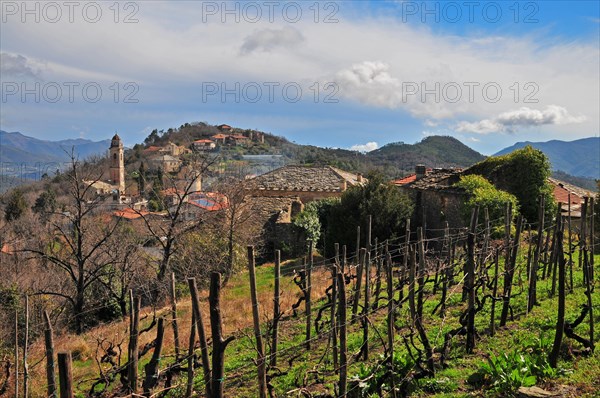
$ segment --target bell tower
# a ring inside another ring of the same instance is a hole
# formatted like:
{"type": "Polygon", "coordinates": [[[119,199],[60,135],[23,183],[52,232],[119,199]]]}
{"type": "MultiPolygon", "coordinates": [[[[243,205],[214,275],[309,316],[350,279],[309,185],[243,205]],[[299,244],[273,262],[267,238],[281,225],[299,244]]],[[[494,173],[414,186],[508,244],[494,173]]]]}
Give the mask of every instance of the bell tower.
{"type": "Polygon", "coordinates": [[[124,153],[123,144],[118,134],[115,134],[111,141],[111,145],[109,150],[110,162],[110,178],[112,182],[118,189],[120,194],[124,194],[125,190],[125,180],[124,159],[123,155],[124,153]]]}

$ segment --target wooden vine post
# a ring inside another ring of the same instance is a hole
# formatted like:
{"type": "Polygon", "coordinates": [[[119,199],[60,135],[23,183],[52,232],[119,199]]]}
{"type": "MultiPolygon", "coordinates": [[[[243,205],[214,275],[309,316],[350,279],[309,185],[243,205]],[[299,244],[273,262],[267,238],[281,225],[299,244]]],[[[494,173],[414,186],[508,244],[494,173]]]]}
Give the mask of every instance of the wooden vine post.
{"type": "Polygon", "coordinates": [[[259,307],[257,296],[256,278],[255,271],[254,246],[248,246],[247,248],[251,295],[254,331],[256,343],[257,357],[258,382],[259,392],[259,398],[267,398],[266,366],[261,332],[260,328],[259,307]]]}
{"type": "Polygon", "coordinates": [[[422,318],[423,312],[424,281],[426,269],[425,255],[424,236],[423,228],[419,226],[417,230],[418,246],[417,244],[419,258],[418,259],[418,267],[419,289],[417,293],[417,297],[416,312],[418,318],[422,318]]]}
{"type": "Polygon", "coordinates": [[[53,331],[48,312],[44,310],[44,318],[45,328],[44,332],[45,342],[46,364],[46,369],[47,391],[48,398],[56,398],[56,384],[55,373],[54,350],[53,331]]]}
{"type": "Polygon", "coordinates": [[[312,316],[311,318],[312,306],[311,298],[312,288],[312,270],[314,265],[313,250],[313,242],[311,239],[309,242],[308,249],[309,253],[308,254],[309,260],[305,267],[306,283],[306,288],[305,292],[306,296],[305,302],[306,320],[305,345],[306,349],[310,351],[311,344],[312,316]]]}
{"type": "Polygon", "coordinates": [[[563,335],[565,320],[565,261],[563,247],[563,236],[562,219],[560,215],[561,203],[558,203],[557,232],[556,236],[558,265],[558,310],[555,336],[552,350],[549,357],[550,366],[556,369],[563,335]]]}
{"type": "Polygon", "coordinates": [[[516,263],[517,256],[519,245],[520,237],[522,226],[523,216],[520,214],[517,220],[515,238],[513,243],[513,247],[511,251],[511,254],[506,272],[504,284],[504,298],[502,311],[501,315],[500,326],[505,326],[507,319],[510,305],[510,301],[512,293],[512,287],[513,279],[516,263]]]}
{"type": "Polygon", "coordinates": [[[172,273],[171,276],[170,297],[171,305],[171,312],[172,324],[174,339],[175,359],[178,360],[180,356],[180,345],[179,332],[177,318],[177,312],[176,289],[176,284],[175,273],[172,273]]]}
{"type": "Polygon", "coordinates": [[[164,336],[164,318],[160,317],[158,320],[157,329],[157,334],[154,346],[154,352],[149,362],[144,367],[146,376],[143,384],[144,396],[150,398],[152,389],[158,384],[159,376],[159,368],[162,352],[162,348],[164,336]]]}
{"type": "Polygon", "coordinates": [[[340,398],[346,398],[347,388],[347,338],[346,293],[344,275],[340,272],[337,273],[337,283],[339,287],[338,298],[338,303],[339,329],[340,338],[339,341],[339,379],[338,392],[340,398]]]}
{"type": "Polygon", "coordinates": [[[201,359],[203,370],[205,386],[205,391],[207,396],[211,397],[211,383],[210,366],[208,348],[202,314],[200,310],[200,302],[199,300],[197,286],[195,278],[188,278],[188,285],[190,290],[191,296],[193,316],[200,344],[201,354],[201,359]]]}
{"type": "Polygon", "coordinates": [[[352,315],[351,322],[355,323],[357,318],[358,312],[358,307],[361,294],[362,283],[363,275],[363,270],[364,258],[366,250],[360,248],[357,253],[358,258],[357,271],[356,282],[353,302],[352,311],[352,315]]]}
{"type": "Polygon", "coordinates": [[[129,366],[128,367],[128,381],[131,394],[137,394],[138,374],[137,376],[138,368],[138,355],[139,333],[139,328],[140,308],[141,302],[139,296],[133,297],[133,293],[130,289],[130,331],[128,353],[129,366]]]}
{"type": "Polygon", "coordinates": [[[568,196],[568,217],[567,222],[568,244],[568,255],[569,261],[568,259],[569,273],[569,292],[572,293],[574,288],[573,275],[572,244],[572,240],[571,205],[571,194],[569,191],[568,196]]]}
{"type": "Polygon", "coordinates": [[[490,335],[493,337],[495,333],[495,313],[497,293],[498,279],[499,276],[498,273],[500,249],[496,248],[494,256],[494,279],[492,285],[492,298],[490,318],[490,335]]]}
{"type": "Polygon", "coordinates": [[[14,350],[15,368],[14,391],[15,397],[19,397],[19,347],[18,324],[18,311],[19,310],[15,309],[14,322],[14,350]]]}
{"type": "Polygon", "coordinates": [[[364,262],[365,276],[365,293],[363,311],[362,317],[363,335],[363,339],[362,352],[364,361],[368,361],[369,353],[369,321],[368,317],[370,310],[370,262],[371,256],[369,250],[365,250],[365,255],[363,255],[364,262]]]}
{"type": "Polygon", "coordinates": [[[395,324],[394,307],[394,292],[393,283],[392,262],[391,255],[389,252],[387,240],[386,242],[385,247],[386,260],[385,264],[387,288],[388,304],[387,334],[388,342],[388,352],[390,371],[392,375],[390,379],[391,397],[396,398],[396,391],[394,377],[395,373],[394,364],[394,328],[395,324]]]}
{"type": "Polygon", "coordinates": [[[224,353],[227,345],[236,338],[232,335],[226,339],[223,338],[222,329],[222,321],[220,305],[221,274],[217,272],[211,272],[209,301],[210,305],[210,317],[213,346],[212,359],[212,373],[211,386],[212,398],[223,398],[224,364],[224,353]]]}
{"type": "Polygon", "coordinates": [[[192,311],[192,319],[191,323],[189,339],[188,348],[187,371],[187,380],[185,398],[191,398],[193,394],[194,376],[194,350],[196,335],[196,318],[194,313],[192,311]]]}
{"type": "Polygon", "coordinates": [[[330,320],[330,337],[332,345],[332,349],[333,363],[334,369],[337,373],[338,365],[338,348],[337,329],[336,314],[337,286],[337,274],[340,267],[339,248],[339,244],[336,242],[334,246],[335,250],[335,264],[333,265],[331,270],[332,274],[332,285],[331,297],[330,320]]]}
{"type": "MultiPolygon", "coordinates": [[[[588,265],[588,250],[585,231],[586,225],[586,220],[589,202],[587,197],[585,197],[581,212],[581,217],[582,221],[581,230],[582,235],[581,240],[580,259],[581,257],[581,251],[583,251],[583,270],[585,283],[586,287],[587,305],[589,309],[589,338],[591,350],[593,353],[595,348],[594,341],[594,325],[593,308],[592,297],[593,285],[592,278],[590,274],[590,269],[588,265]]],[[[593,252],[591,254],[593,257],[593,252]]]]}
{"type": "Polygon", "coordinates": [[[281,274],[280,267],[280,263],[281,259],[280,254],[280,250],[276,250],[275,253],[274,280],[274,298],[273,317],[272,340],[270,361],[270,365],[273,367],[277,366],[277,357],[278,335],[279,320],[281,316],[280,307],[280,299],[281,295],[280,290],[280,278],[281,274]]]}
{"type": "Polygon", "coordinates": [[[60,398],[74,398],[73,390],[72,367],[72,362],[71,351],[67,352],[62,352],[58,353],[59,380],[60,384],[60,398]]]}
{"type": "Polygon", "coordinates": [[[29,398],[29,379],[28,356],[28,351],[29,329],[29,296],[25,294],[25,329],[24,336],[23,359],[23,398],[29,398]]]}
{"type": "Polygon", "coordinates": [[[472,353],[475,347],[475,252],[475,239],[476,229],[478,218],[479,208],[477,205],[472,211],[469,233],[467,239],[467,254],[466,265],[467,277],[465,281],[467,288],[468,301],[466,351],[469,355],[472,353]]]}
{"type": "Polygon", "coordinates": [[[544,225],[544,215],[545,199],[543,195],[540,195],[539,199],[538,218],[538,222],[536,246],[534,253],[534,257],[530,267],[529,282],[529,288],[528,299],[527,312],[531,311],[537,302],[537,277],[539,261],[542,248],[544,225]]]}

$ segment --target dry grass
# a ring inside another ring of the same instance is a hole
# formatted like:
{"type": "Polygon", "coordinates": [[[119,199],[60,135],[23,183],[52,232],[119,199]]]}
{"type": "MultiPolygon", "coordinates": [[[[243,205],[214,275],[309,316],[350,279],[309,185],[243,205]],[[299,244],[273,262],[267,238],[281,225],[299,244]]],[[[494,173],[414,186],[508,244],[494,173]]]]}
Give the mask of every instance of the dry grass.
{"type": "MultiPolygon", "coordinates": [[[[120,321],[99,326],[80,336],[65,331],[55,330],[55,352],[71,351],[74,359],[73,376],[79,390],[88,388],[91,380],[98,377],[100,359],[104,352],[99,347],[100,342],[105,341],[104,346],[108,347],[108,342],[115,344],[115,350],[120,345],[122,364],[127,360],[128,328],[128,319],[120,321]]],[[[221,299],[224,335],[228,336],[241,330],[252,327],[252,308],[250,300],[248,272],[244,272],[234,276],[223,290],[221,299]]],[[[265,322],[273,317],[273,291],[274,285],[273,264],[267,264],[257,268],[258,296],[261,322],[265,322]]],[[[32,344],[29,354],[31,389],[31,397],[45,397],[46,382],[45,377],[44,343],[42,338],[32,344]]],[[[187,297],[178,301],[178,324],[182,352],[186,352],[191,324],[191,300],[187,297]]],[[[287,313],[291,311],[291,307],[301,295],[299,288],[293,283],[293,276],[281,276],[281,309],[287,313]]],[[[330,272],[323,270],[316,270],[313,274],[312,298],[323,297],[330,281],[330,272]]],[[[208,291],[203,289],[200,293],[202,315],[207,336],[210,337],[210,327],[208,297],[208,291]]],[[[164,340],[163,356],[174,356],[174,339],[170,322],[168,322],[164,340]]],[[[153,312],[151,308],[143,308],[141,314],[140,329],[147,327],[153,319],[153,312]]],[[[141,335],[139,341],[140,347],[152,342],[155,337],[155,327],[152,330],[141,335]]],[[[157,310],[156,315],[171,320],[170,305],[157,310]]],[[[102,363],[102,368],[106,370],[111,366],[102,363]]]]}

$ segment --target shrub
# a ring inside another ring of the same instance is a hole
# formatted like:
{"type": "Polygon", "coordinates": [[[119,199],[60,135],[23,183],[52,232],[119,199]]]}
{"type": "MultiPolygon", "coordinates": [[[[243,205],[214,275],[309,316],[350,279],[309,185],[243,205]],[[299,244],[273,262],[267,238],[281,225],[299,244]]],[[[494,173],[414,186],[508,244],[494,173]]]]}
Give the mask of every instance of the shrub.
{"type": "Polygon", "coordinates": [[[552,220],[556,206],[553,195],[553,189],[548,180],[551,174],[550,162],[544,153],[530,146],[526,146],[507,155],[490,157],[466,170],[466,174],[481,175],[493,182],[495,186],[512,194],[517,198],[520,206],[520,211],[527,220],[537,220],[538,198],[540,194],[544,195],[546,200],[545,212],[547,220],[552,220]]]}
{"type": "Polygon", "coordinates": [[[472,207],[479,206],[482,212],[484,208],[488,209],[490,220],[499,220],[499,223],[494,223],[494,226],[503,224],[501,220],[504,216],[506,203],[511,202],[515,213],[518,209],[517,197],[507,192],[498,189],[482,176],[478,175],[467,175],[461,177],[459,182],[454,185],[457,187],[463,189],[468,193],[468,199],[464,204],[462,211],[464,217],[468,220],[470,216],[472,207]]]}

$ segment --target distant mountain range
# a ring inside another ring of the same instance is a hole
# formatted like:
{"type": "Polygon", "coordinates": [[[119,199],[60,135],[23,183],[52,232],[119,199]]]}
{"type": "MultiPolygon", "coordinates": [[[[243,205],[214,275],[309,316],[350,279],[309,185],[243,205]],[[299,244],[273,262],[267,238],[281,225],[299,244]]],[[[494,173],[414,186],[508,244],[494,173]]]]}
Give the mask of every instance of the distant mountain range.
{"type": "Polygon", "coordinates": [[[600,179],[600,137],[592,137],[571,141],[565,141],[555,140],[544,142],[519,142],[498,152],[494,155],[501,155],[506,154],[529,145],[544,152],[548,157],[552,165],[553,170],[564,172],[573,176],[600,179]]]}
{"type": "MultiPolygon", "coordinates": [[[[421,163],[428,167],[468,167],[486,158],[455,138],[447,136],[430,136],[415,144],[408,144],[401,142],[391,143],[369,153],[360,153],[344,149],[336,149],[291,143],[283,137],[265,134],[265,146],[246,148],[236,148],[235,156],[239,156],[239,150],[251,154],[280,154],[285,163],[304,164],[329,164],[349,171],[365,173],[376,168],[390,178],[396,178],[413,172],[416,165],[421,163]]],[[[40,179],[39,165],[56,162],[61,163],[69,160],[69,153],[73,147],[79,159],[84,159],[92,155],[104,155],[110,145],[110,139],[96,142],[84,139],[73,139],[57,141],[42,140],[26,136],[18,132],[10,133],[0,130],[0,175],[4,175],[3,185],[12,185],[19,182],[10,180],[5,177],[17,177],[21,179],[40,179]],[[11,165],[20,165],[20,170],[11,169],[11,165]]],[[[496,155],[506,154],[529,145],[541,150],[548,156],[555,171],[555,177],[589,189],[595,190],[594,178],[600,178],[600,138],[594,137],[567,142],[554,140],[546,142],[520,142],[500,151],[496,155]]],[[[215,127],[206,125],[200,126],[186,125],[172,132],[164,133],[155,145],[161,145],[171,141],[186,145],[195,139],[211,136],[215,127]]],[[[224,156],[228,156],[226,151],[220,153],[224,156]]]]}
{"type": "Polygon", "coordinates": [[[110,145],[110,140],[105,140],[96,142],[84,139],[72,139],[57,141],[42,140],[27,136],[17,132],[8,132],[0,130],[0,160],[4,166],[8,163],[29,164],[56,162],[64,162],[68,160],[72,147],[80,160],[84,159],[92,155],[100,155],[105,154],[110,145]]]}

